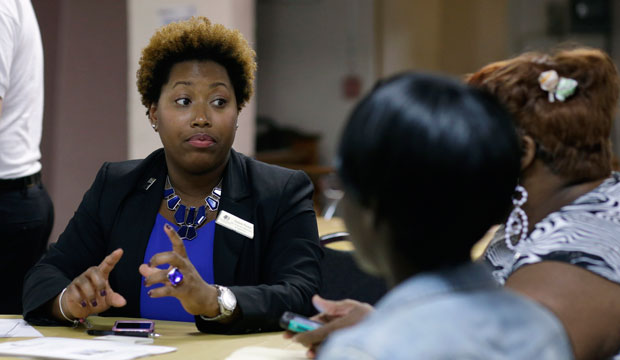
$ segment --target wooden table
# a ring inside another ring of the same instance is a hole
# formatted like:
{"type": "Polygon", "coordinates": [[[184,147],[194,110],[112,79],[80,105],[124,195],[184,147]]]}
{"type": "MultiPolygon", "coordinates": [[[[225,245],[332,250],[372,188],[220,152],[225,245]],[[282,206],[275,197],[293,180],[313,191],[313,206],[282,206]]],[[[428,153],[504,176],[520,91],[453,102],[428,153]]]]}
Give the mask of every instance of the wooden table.
{"type": "MultiPolygon", "coordinates": [[[[302,346],[282,337],[282,332],[252,334],[248,335],[221,335],[205,334],[198,331],[194,323],[155,320],[155,332],[162,335],[154,339],[153,345],[170,346],[178,349],[174,352],[151,357],[156,360],[179,359],[224,359],[239,348],[250,346],[256,346],[292,350],[305,351],[302,346]]],[[[50,337],[60,337],[80,339],[92,339],[94,336],[87,335],[84,327],[73,328],[69,327],[48,327],[36,326],[35,328],[45,336],[50,337]]],[[[115,320],[125,320],[121,318],[111,318],[92,316],[88,318],[95,328],[111,328],[115,320]]],[[[22,340],[27,338],[0,338],[0,342],[5,342],[22,340]]],[[[5,315],[0,315],[0,318],[21,318],[21,316],[5,315]]],[[[0,357],[0,359],[15,359],[17,358],[0,357]]]]}

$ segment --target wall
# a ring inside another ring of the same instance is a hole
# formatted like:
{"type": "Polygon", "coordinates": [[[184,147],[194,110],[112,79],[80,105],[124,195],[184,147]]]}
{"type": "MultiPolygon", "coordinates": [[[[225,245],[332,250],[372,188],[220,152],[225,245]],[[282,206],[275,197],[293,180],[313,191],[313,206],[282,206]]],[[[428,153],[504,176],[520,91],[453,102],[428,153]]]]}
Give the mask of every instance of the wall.
{"type": "MultiPolygon", "coordinates": [[[[229,0],[225,1],[211,0],[127,0],[128,22],[128,77],[126,81],[128,92],[127,122],[128,142],[128,158],[143,158],[157,148],[162,147],[158,136],[152,129],[145,114],[146,108],[141,104],[136,84],[136,74],[141,51],[147,44],[156,29],[163,25],[166,19],[175,18],[179,20],[192,15],[207,16],[213,23],[220,23],[231,28],[239,29],[254,49],[254,25],[255,13],[254,0],[229,0]]],[[[254,155],[255,123],[255,117],[256,111],[255,96],[243,109],[239,117],[239,127],[233,147],[237,150],[249,155],[254,155]]]]}
{"type": "Polygon", "coordinates": [[[446,73],[459,76],[472,71],[488,62],[505,57],[509,54],[507,14],[508,0],[346,0],[332,1],[310,0],[289,1],[277,0],[259,0],[257,7],[257,39],[259,63],[258,93],[258,115],[271,117],[280,124],[322,135],[321,158],[323,164],[331,164],[342,125],[359,97],[354,99],[343,99],[341,84],[343,77],[352,72],[358,74],[362,80],[362,93],[368,91],[377,79],[407,70],[420,70],[446,73]]]}
{"type": "Polygon", "coordinates": [[[336,1],[314,0],[285,1],[279,0],[259,0],[257,4],[258,87],[258,115],[271,117],[281,125],[292,126],[309,133],[318,133],[322,135],[320,156],[324,164],[331,163],[341,126],[357,99],[344,99],[342,92],[342,82],[345,75],[356,74],[362,79],[362,93],[373,87],[375,78],[373,61],[374,57],[373,0],[340,0],[336,1]]]}
{"type": "Polygon", "coordinates": [[[443,13],[441,19],[441,39],[439,43],[441,47],[440,64],[441,70],[447,73],[459,76],[473,71],[492,61],[500,60],[509,56],[510,48],[507,40],[509,35],[508,10],[508,0],[472,0],[468,1],[452,0],[443,0],[442,5],[443,13]]]}
{"type": "Polygon", "coordinates": [[[376,41],[377,76],[384,77],[392,75],[396,73],[413,69],[423,69],[431,71],[440,71],[441,45],[441,23],[443,1],[432,0],[428,1],[387,0],[375,2],[375,30],[377,34],[376,41]]]}
{"type": "Polygon", "coordinates": [[[472,71],[488,62],[506,57],[508,53],[508,0],[502,0],[414,0],[384,0],[376,2],[375,20],[377,36],[376,56],[378,65],[377,73],[381,76],[388,76],[405,70],[417,70],[439,72],[459,76],[472,71]]]}
{"type": "Polygon", "coordinates": [[[45,99],[42,156],[44,180],[55,206],[55,225],[50,240],[55,241],[76,209],[84,193],[89,187],[103,162],[125,160],[127,152],[127,141],[125,127],[126,105],[126,17],[124,0],[99,1],[95,0],[32,0],[41,29],[45,61],[45,99]]]}
{"type": "MultiPolygon", "coordinates": [[[[599,34],[579,34],[569,33],[569,0],[391,0],[376,0],[375,6],[376,46],[376,72],[380,77],[409,69],[436,71],[457,76],[476,70],[484,64],[530,50],[547,50],[562,43],[577,43],[604,49],[610,53],[616,64],[620,64],[620,21],[614,21],[610,39],[599,34]],[[547,14],[553,6],[565,12],[564,17],[560,16],[559,28],[564,30],[556,34],[549,34],[549,19],[547,14]]],[[[617,118],[612,136],[616,154],[620,155],[620,125],[617,118]]],[[[612,1],[612,19],[620,19],[620,1],[612,1]]]]}
{"type": "MultiPolygon", "coordinates": [[[[608,45],[605,36],[598,34],[582,34],[570,33],[568,27],[570,22],[569,15],[569,0],[510,0],[510,16],[509,20],[512,30],[510,34],[510,43],[511,52],[516,53],[532,50],[548,50],[560,44],[570,42],[601,48],[605,50],[608,45]],[[562,31],[557,34],[550,34],[548,30],[549,24],[549,18],[547,15],[553,5],[560,8],[564,15],[560,17],[562,31]]],[[[612,4],[616,2],[612,0],[612,4]]]]}

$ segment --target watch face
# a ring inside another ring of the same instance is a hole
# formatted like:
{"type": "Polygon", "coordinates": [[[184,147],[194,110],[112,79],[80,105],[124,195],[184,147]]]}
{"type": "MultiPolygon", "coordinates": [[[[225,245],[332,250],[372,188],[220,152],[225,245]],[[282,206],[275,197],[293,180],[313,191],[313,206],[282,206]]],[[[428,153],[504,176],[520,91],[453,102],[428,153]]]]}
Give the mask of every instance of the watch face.
{"type": "Polygon", "coordinates": [[[221,292],[221,299],[223,307],[228,310],[234,310],[236,306],[237,300],[236,302],[236,298],[234,295],[230,290],[226,288],[226,289],[221,292]]]}

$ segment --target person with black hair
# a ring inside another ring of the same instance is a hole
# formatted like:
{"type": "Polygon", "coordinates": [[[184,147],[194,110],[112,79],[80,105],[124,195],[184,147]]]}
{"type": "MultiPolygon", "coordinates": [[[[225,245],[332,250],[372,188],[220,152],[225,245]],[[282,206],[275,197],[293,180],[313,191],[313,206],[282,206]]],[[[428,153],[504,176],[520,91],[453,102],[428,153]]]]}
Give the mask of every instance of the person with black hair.
{"type": "MultiPolygon", "coordinates": [[[[356,249],[356,258],[363,268],[386,279],[393,288],[361,323],[333,335],[317,355],[325,359],[473,358],[506,359],[571,359],[572,355],[565,331],[553,314],[533,301],[497,286],[485,264],[470,262],[470,248],[494,224],[499,222],[507,215],[519,173],[520,153],[517,137],[509,115],[491,96],[460,83],[432,75],[408,73],[391,78],[377,87],[354,109],[341,137],[338,170],[346,194],[343,200],[343,215],[356,249]]],[[[300,342],[311,333],[295,335],[300,342]]]]}

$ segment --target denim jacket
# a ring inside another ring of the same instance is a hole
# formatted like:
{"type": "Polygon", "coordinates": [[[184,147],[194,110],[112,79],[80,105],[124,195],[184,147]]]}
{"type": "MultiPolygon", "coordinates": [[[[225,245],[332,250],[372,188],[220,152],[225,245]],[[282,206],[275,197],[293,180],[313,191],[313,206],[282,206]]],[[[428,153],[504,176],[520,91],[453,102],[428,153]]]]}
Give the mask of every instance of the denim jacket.
{"type": "Polygon", "coordinates": [[[571,360],[573,356],[568,338],[560,322],[552,313],[536,303],[507,289],[499,287],[483,263],[470,263],[456,268],[416,275],[400,284],[386,295],[378,304],[375,311],[357,326],[334,333],[318,354],[320,359],[507,359],[541,360],[552,359],[571,360]]]}

